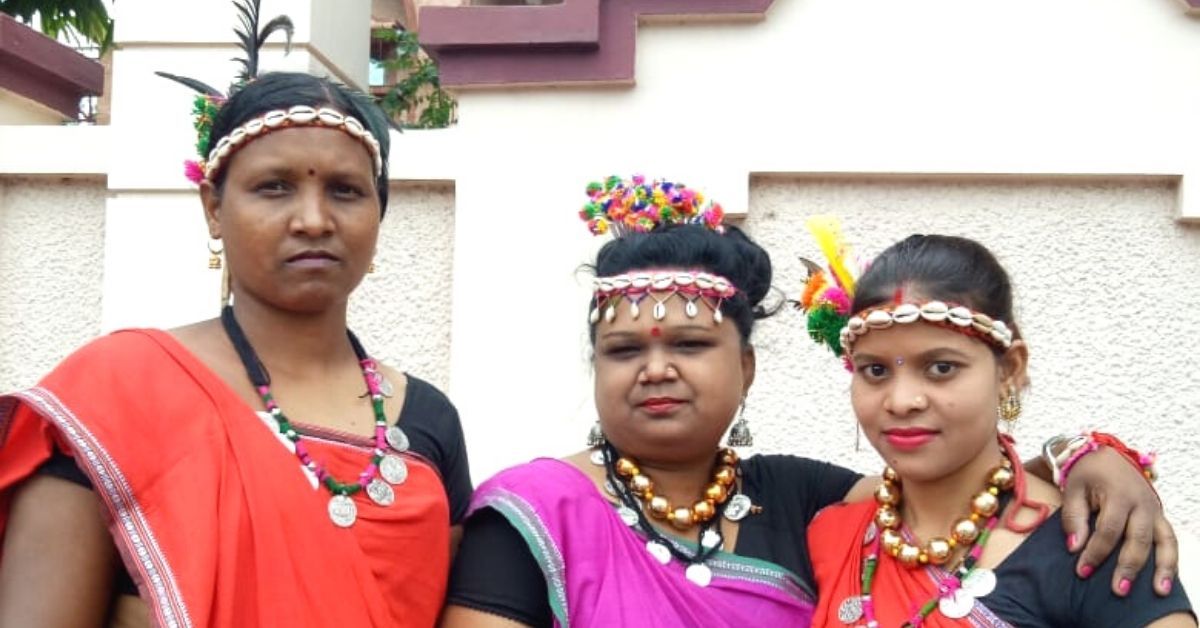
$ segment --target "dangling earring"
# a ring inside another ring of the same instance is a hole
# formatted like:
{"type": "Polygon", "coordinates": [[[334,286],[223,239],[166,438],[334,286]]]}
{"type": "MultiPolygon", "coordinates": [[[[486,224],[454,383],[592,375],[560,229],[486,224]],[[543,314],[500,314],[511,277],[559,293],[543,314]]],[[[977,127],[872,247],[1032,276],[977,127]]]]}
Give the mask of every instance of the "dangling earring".
{"type": "Polygon", "coordinates": [[[223,247],[214,250],[213,242],[220,242],[219,238],[215,239],[210,239],[207,245],[208,250],[210,253],[208,264],[209,269],[220,270],[222,266],[221,254],[223,254],[223,247]]]}
{"type": "Polygon", "coordinates": [[[605,437],[602,430],[600,422],[597,420],[590,429],[587,439],[587,448],[593,448],[601,446],[605,443],[605,437]]]}
{"type": "Polygon", "coordinates": [[[753,436],[747,421],[744,416],[745,405],[745,401],[743,398],[737,419],[730,430],[727,440],[727,446],[732,447],[746,447],[753,446],[753,436]]]}
{"type": "Polygon", "coordinates": [[[1009,387],[1007,393],[1000,403],[997,409],[998,416],[1008,428],[1010,432],[1021,413],[1022,409],[1019,395],[1014,387],[1009,387]]]}

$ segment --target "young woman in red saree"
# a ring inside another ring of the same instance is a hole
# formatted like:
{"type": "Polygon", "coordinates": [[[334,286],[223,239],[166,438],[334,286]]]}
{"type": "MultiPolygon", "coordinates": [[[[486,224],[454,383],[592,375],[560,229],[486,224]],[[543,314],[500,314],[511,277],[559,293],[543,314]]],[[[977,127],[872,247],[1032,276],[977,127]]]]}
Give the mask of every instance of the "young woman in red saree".
{"type": "MultiPolygon", "coordinates": [[[[839,279],[837,288],[854,296],[846,311],[855,313],[831,342],[852,369],[851,400],[863,432],[887,464],[872,498],[827,508],[817,515],[808,531],[820,600],[813,625],[885,627],[948,626],[1121,626],[1196,627],[1186,595],[1175,577],[1153,577],[1153,562],[1134,573],[1117,572],[1117,557],[1075,568],[1076,559],[1061,540],[1061,495],[1051,483],[1023,473],[1010,439],[999,430],[1000,423],[1017,419],[1029,352],[1013,322],[1013,296],[1007,273],[985,247],[966,238],[914,235],[883,252],[856,283],[839,279]]],[[[1151,474],[1151,459],[1136,454],[1107,435],[1094,435],[1064,456],[1059,470],[1068,469],[1100,443],[1125,452],[1132,464],[1151,474]]],[[[818,274],[809,283],[826,280],[818,274]]]]}
{"type": "Polygon", "coordinates": [[[0,398],[0,625],[49,627],[152,623],[161,626],[432,626],[441,609],[454,535],[452,528],[464,514],[471,491],[459,419],[448,400],[428,383],[376,363],[346,325],[348,299],[371,265],[387,200],[388,133],[382,114],[367,99],[326,80],[302,74],[278,73],[257,77],[221,104],[212,126],[215,150],[201,169],[200,193],[211,237],[223,242],[232,298],[221,317],[178,329],[118,331],[82,347],[31,390],[0,398]]]}

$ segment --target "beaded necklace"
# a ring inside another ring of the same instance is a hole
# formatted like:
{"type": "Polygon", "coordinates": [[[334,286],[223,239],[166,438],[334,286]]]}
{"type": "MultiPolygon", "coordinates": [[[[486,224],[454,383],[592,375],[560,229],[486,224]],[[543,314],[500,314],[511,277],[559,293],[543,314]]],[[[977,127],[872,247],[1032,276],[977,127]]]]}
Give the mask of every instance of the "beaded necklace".
{"type": "Polygon", "coordinates": [[[935,538],[921,547],[908,543],[901,533],[899,476],[889,467],[885,468],[881,485],[876,489],[875,498],[878,506],[874,520],[869,527],[870,547],[863,561],[861,580],[861,595],[845,599],[837,612],[843,623],[852,623],[861,618],[865,620],[864,628],[879,628],[872,597],[872,587],[881,550],[909,569],[929,564],[940,565],[947,562],[957,547],[970,544],[963,561],[938,583],[938,594],[923,604],[901,628],[918,628],[936,608],[949,618],[958,619],[967,616],[974,607],[975,599],[989,594],[996,586],[995,574],[989,569],[975,567],[991,534],[997,524],[1007,493],[1015,484],[1012,463],[1006,453],[1003,463],[989,471],[986,488],[971,500],[971,515],[955,521],[950,538],[935,538]],[[986,517],[986,523],[980,528],[979,521],[986,517]]]}
{"type": "MultiPolygon", "coordinates": [[[[704,563],[721,549],[724,539],[719,523],[722,515],[732,518],[724,511],[734,498],[739,497],[736,480],[737,454],[728,448],[718,452],[717,466],[722,478],[729,474],[729,483],[724,483],[714,475],[714,483],[724,487],[724,494],[712,504],[712,514],[706,519],[701,517],[689,522],[686,527],[675,524],[682,529],[690,528],[694,522],[699,524],[700,542],[695,554],[689,554],[680,544],[665,537],[647,519],[639,497],[646,492],[635,493],[630,480],[623,480],[620,471],[621,461],[632,462],[621,456],[611,444],[606,442],[600,450],[606,472],[607,484],[622,504],[618,513],[626,524],[641,531],[648,539],[646,549],[662,564],[668,564],[673,556],[686,565],[685,576],[699,586],[707,586],[711,581],[713,571],[704,563]],[[723,472],[724,468],[731,468],[733,473],[723,472]]],[[[623,476],[630,479],[635,476],[647,477],[641,474],[627,473],[623,476]]],[[[690,510],[689,516],[695,516],[694,509],[682,508],[678,510],[690,510]]],[[[674,513],[668,506],[663,513],[674,513]]],[[[675,515],[670,519],[673,524],[675,515]]],[[[651,485],[650,494],[653,498],[651,485]]]]}
{"type": "Polygon", "coordinates": [[[317,478],[318,482],[332,494],[327,509],[330,520],[339,527],[351,527],[357,519],[357,507],[351,496],[363,490],[379,506],[390,506],[395,500],[393,485],[401,485],[407,478],[407,465],[400,456],[388,452],[388,447],[398,453],[406,451],[409,445],[407,435],[397,426],[388,427],[380,384],[382,378],[378,371],[378,364],[370,358],[355,335],[347,329],[347,336],[362,369],[375,417],[374,446],[370,461],[356,482],[340,482],[324,466],[312,458],[299,434],[273,398],[270,386],[270,377],[234,316],[232,307],[227,305],[222,309],[221,322],[264,406],[276,423],[279,432],[291,442],[300,464],[317,478]]]}

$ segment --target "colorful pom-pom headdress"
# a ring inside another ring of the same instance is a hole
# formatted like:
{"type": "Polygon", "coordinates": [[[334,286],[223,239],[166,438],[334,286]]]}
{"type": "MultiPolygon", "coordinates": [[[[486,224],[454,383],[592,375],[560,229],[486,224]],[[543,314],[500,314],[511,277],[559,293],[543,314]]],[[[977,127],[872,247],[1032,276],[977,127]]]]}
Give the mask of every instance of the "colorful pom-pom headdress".
{"type": "Polygon", "coordinates": [[[828,262],[828,270],[809,260],[801,258],[809,272],[802,295],[795,305],[805,312],[807,331],[815,342],[825,345],[850,368],[850,356],[854,342],[869,331],[888,328],[895,324],[928,323],[967,335],[1002,349],[1010,347],[1014,338],[1012,331],[1004,322],[962,305],[935,300],[914,303],[902,301],[903,291],[898,291],[895,301],[855,313],[851,311],[858,279],[862,266],[855,262],[843,238],[838,220],[829,216],[814,216],[806,222],[828,262]]]}
{"type": "MultiPolygon", "coordinates": [[[[611,233],[619,237],[634,233],[648,233],[661,226],[672,224],[699,224],[718,233],[724,232],[722,207],[684,184],[659,179],[648,181],[642,176],[636,175],[629,180],[614,176],[588,185],[586,191],[589,200],[578,214],[595,236],[611,233]]],[[[630,319],[638,319],[644,304],[652,300],[651,316],[658,322],[667,316],[666,303],[674,296],[684,303],[684,314],[689,318],[699,317],[701,303],[711,310],[713,325],[719,325],[723,322],[722,303],[737,294],[737,288],[726,278],[696,269],[644,269],[611,277],[596,277],[593,282],[593,303],[589,322],[594,325],[602,319],[610,323],[617,317],[619,303],[626,302],[630,319]]]]}
{"type": "Polygon", "coordinates": [[[724,210],[720,205],[709,200],[703,194],[684,185],[659,179],[648,181],[642,175],[635,175],[629,181],[613,175],[601,182],[591,182],[586,189],[589,200],[579,212],[593,234],[600,235],[612,231],[618,236],[634,232],[648,232],[663,224],[701,224],[719,233],[723,231],[724,210]]]}
{"type": "Polygon", "coordinates": [[[844,351],[840,341],[840,335],[851,315],[851,310],[859,265],[855,261],[841,234],[840,224],[836,218],[829,216],[813,216],[806,221],[807,226],[814,236],[829,264],[826,270],[813,261],[801,258],[808,270],[808,274],[801,297],[795,305],[806,313],[806,324],[809,335],[817,343],[826,345],[837,356],[843,356],[844,351]]]}

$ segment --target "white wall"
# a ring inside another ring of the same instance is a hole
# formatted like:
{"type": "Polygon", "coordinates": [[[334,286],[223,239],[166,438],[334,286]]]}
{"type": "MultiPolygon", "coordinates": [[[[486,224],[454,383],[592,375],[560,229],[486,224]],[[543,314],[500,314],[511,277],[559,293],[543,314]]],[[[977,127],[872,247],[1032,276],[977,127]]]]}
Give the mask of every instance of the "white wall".
{"type": "Polygon", "coordinates": [[[101,277],[104,246],[104,182],[97,180],[65,180],[55,177],[26,178],[0,177],[0,304],[0,333],[5,347],[0,352],[0,390],[7,391],[30,386],[72,350],[95,336],[100,330],[101,277]]]}
{"type": "MultiPolygon", "coordinates": [[[[1020,282],[1023,320],[1034,342],[1035,387],[1021,434],[1028,447],[1063,420],[1074,426],[1094,419],[1129,438],[1164,450],[1164,499],[1181,529],[1200,534],[1200,489],[1189,483],[1198,399],[1188,379],[1196,360],[1197,290],[1190,274],[1200,262],[1195,227],[1179,223],[1178,215],[1200,216],[1194,112],[1200,109],[1200,86],[1191,61],[1200,56],[1200,24],[1171,1],[1066,0],[1056,3],[1016,0],[1003,6],[956,2],[890,3],[875,0],[779,0],[760,24],[645,25],[638,39],[637,87],[466,92],[460,96],[460,125],[453,130],[396,135],[391,170],[399,181],[446,180],[455,186],[409,190],[426,219],[403,227],[430,230],[393,243],[397,267],[429,268],[437,278],[410,295],[403,279],[368,278],[354,317],[403,365],[445,383],[462,411],[477,478],[535,455],[558,455],[578,449],[593,415],[584,329],[588,282],[574,272],[598,246],[575,216],[586,181],[612,173],[668,176],[704,189],[732,210],[748,209],[747,226],[776,252],[782,289],[799,289],[794,253],[812,250],[798,222],[807,213],[832,210],[846,214],[851,234],[869,251],[916,229],[952,229],[987,238],[1011,264],[1020,282]],[[955,179],[880,179],[894,173],[959,173],[955,179]],[[1039,175],[1099,175],[1098,179],[1043,180],[1039,175]],[[845,179],[811,178],[812,173],[842,173],[845,179]],[[753,178],[755,173],[783,173],[783,179],[753,178]],[[1113,294],[1125,277],[1130,289],[1113,294]]],[[[190,93],[150,74],[160,68],[226,85],[232,73],[229,20],[194,3],[121,0],[114,72],[113,124],[105,158],[109,174],[101,327],[177,324],[213,314],[217,278],[207,271],[199,204],[178,169],[191,154],[190,93]]],[[[805,342],[794,318],[780,317],[762,327],[763,369],[749,413],[773,449],[834,456],[867,471],[877,466],[869,454],[850,454],[849,416],[837,393],[838,369],[805,342]]],[[[63,144],[33,142],[19,148],[0,140],[0,173],[49,162],[63,144]]],[[[273,51],[266,67],[310,67],[314,56],[281,62],[273,51]]],[[[263,13],[311,14],[266,1],[263,13]]]]}

